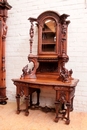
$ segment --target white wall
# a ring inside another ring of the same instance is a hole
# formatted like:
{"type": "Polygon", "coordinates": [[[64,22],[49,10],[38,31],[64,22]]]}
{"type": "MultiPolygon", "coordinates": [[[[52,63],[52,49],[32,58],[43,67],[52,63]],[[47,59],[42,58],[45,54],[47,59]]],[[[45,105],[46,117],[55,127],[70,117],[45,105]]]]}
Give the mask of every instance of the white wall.
{"type": "MultiPolygon", "coordinates": [[[[68,19],[72,22],[69,24],[68,33],[68,50],[67,48],[70,61],[67,63],[67,68],[73,70],[73,76],[74,78],[78,78],[80,80],[76,88],[76,90],[74,102],[74,110],[79,111],[87,111],[87,10],[85,0],[71,0],[73,1],[67,0],[37,0],[39,1],[33,0],[8,0],[9,3],[12,7],[12,9],[8,11],[8,18],[7,22],[8,28],[8,32],[6,42],[6,76],[7,96],[11,102],[11,100],[15,101],[16,89],[11,80],[13,78],[19,78],[22,73],[22,69],[28,62],[27,57],[29,53],[29,32],[30,24],[28,20],[29,17],[33,17],[37,18],[39,14],[40,14],[44,11],[48,10],[52,10],[56,11],[60,14],[61,14],[65,13],[71,15],[68,19]]],[[[42,90],[41,97],[41,104],[44,105],[53,106],[55,98],[54,95],[55,92],[51,92],[49,95],[49,90],[42,90]]],[[[36,51],[36,41],[33,45],[33,52],[35,55],[36,51]]],[[[35,35],[37,32],[37,30],[35,30],[35,35]]]]}

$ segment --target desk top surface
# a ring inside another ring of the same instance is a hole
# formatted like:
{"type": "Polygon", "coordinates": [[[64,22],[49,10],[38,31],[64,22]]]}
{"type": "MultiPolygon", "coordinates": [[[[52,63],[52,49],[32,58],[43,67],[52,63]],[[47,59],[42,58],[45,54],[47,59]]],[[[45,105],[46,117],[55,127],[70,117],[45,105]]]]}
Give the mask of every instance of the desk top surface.
{"type": "Polygon", "coordinates": [[[78,79],[73,79],[69,82],[63,82],[58,80],[58,78],[53,78],[49,77],[41,78],[43,77],[39,78],[41,77],[38,78],[38,77],[34,79],[19,79],[21,78],[17,79],[12,79],[13,82],[17,82],[31,84],[42,85],[46,85],[51,86],[49,85],[61,86],[72,87],[76,86],[79,81],[78,79]]]}

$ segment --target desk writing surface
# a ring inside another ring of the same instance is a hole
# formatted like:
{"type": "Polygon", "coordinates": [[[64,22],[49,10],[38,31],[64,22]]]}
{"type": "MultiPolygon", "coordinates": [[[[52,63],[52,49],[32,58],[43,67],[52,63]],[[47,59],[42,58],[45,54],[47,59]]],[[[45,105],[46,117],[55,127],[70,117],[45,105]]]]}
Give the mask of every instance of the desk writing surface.
{"type": "Polygon", "coordinates": [[[11,80],[15,82],[26,83],[30,84],[34,85],[32,84],[41,85],[45,85],[49,86],[52,85],[57,86],[61,86],[72,87],[76,86],[79,80],[78,79],[74,79],[70,81],[72,82],[67,82],[69,83],[60,81],[58,79],[54,79],[46,78],[42,79],[44,78],[37,78],[35,79],[13,79],[11,80]]]}

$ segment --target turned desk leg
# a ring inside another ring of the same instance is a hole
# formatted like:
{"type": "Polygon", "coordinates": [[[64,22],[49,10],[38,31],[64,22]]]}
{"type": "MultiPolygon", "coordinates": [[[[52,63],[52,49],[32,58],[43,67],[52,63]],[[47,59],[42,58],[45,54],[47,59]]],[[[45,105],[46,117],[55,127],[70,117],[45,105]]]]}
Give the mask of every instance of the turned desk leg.
{"type": "Polygon", "coordinates": [[[28,108],[29,102],[29,96],[25,96],[25,100],[26,106],[25,115],[28,116],[29,114],[28,108]]]}
{"type": "Polygon", "coordinates": [[[21,113],[20,112],[20,95],[18,93],[16,97],[17,105],[17,114],[21,113]]]}
{"type": "Polygon", "coordinates": [[[37,105],[39,105],[39,101],[40,93],[40,89],[37,89],[36,93],[37,91],[37,105]]]}
{"type": "Polygon", "coordinates": [[[54,120],[56,122],[58,122],[59,118],[59,116],[58,118],[59,113],[60,101],[56,101],[55,103],[56,107],[56,116],[54,120]]]}
{"type": "Polygon", "coordinates": [[[71,106],[69,102],[67,104],[66,102],[67,109],[67,113],[66,124],[69,124],[70,122],[70,116],[69,118],[70,114],[70,108],[71,106]]]}
{"type": "Polygon", "coordinates": [[[30,95],[30,106],[32,106],[32,92],[30,95]]]}
{"type": "Polygon", "coordinates": [[[73,111],[73,104],[74,96],[71,100],[71,104],[70,111],[73,111]]]}

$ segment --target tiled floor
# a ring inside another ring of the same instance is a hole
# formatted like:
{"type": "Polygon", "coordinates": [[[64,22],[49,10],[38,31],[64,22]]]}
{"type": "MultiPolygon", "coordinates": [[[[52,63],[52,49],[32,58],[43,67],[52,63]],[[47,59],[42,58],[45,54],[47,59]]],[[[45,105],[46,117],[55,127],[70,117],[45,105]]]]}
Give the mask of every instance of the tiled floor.
{"type": "Polygon", "coordinates": [[[0,105],[0,130],[87,130],[87,113],[78,112],[74,112],[74,111],[70,113],[70,119],[71,121],[69,125],[66,125],[64,121],[60,119],[58,123],[55,123],[54,121],[55,113],[50,112],[48,113],[43,112],[39,110],[29,110],[29,116],[25,116],[24,112],[22,112],[18,115],[17,113],[16,115],[16,102],[9,102],[5,105],[0,105]]]}

